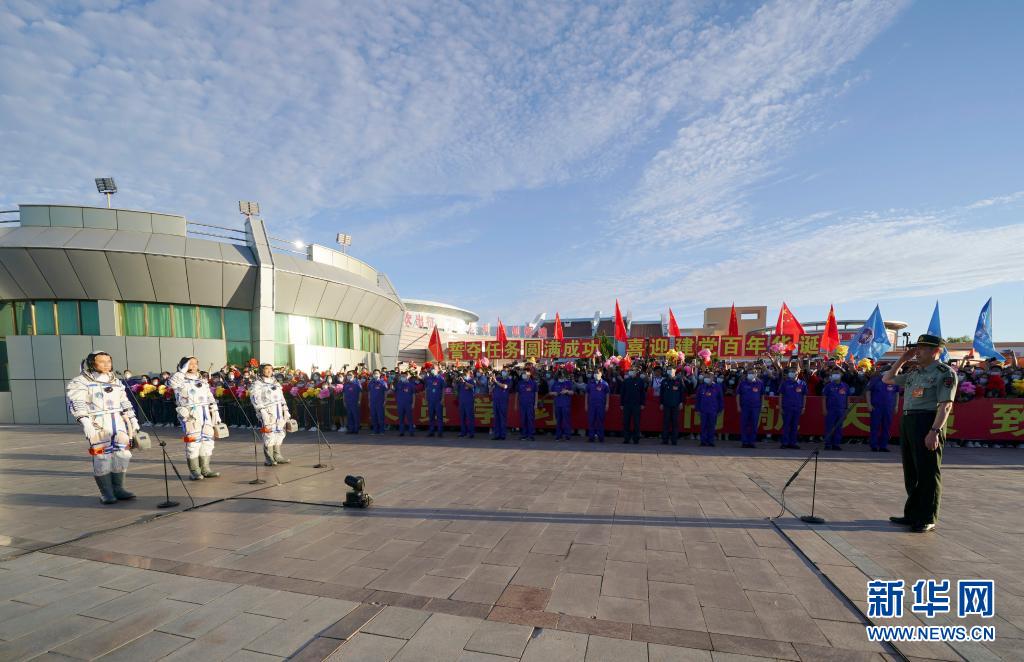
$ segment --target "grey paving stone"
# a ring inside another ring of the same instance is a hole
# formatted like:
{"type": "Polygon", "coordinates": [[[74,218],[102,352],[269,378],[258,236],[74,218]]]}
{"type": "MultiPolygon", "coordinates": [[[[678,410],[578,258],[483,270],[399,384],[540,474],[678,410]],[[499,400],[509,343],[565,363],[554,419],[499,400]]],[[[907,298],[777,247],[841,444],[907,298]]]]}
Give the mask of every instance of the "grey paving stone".
{"type": "Polygon", "coordinates": [[[393,659],[406,644],[406,640],[393,638],[361,632],[346,642],[336,651],[326,659],[331,662],[387,662],[393,659]]]}
{"type": "Polygon", "coordinates": [[[392,606],[388,606],[361,629],[364,632],[391,637],[407,639],[411,638],[427,619],[432,615],[428,612],[392,606]]]}
{"type": "Polygon", "coordinates": [[[557,577],[547,608],[548,611],[586,617],[596,616],[601,588],[601,577],[568,573],[563,573],[557,577]]]}
{"type": "Polygon", "coordinates": [[[245,646],[246,649],[275,655],[289,656],[320,632],[340,619],[358,606],[357,603],[326,598],[316,598],[312,603],[290,617],[245,646]]]}
{"type": "Polygon", "coordinates": [[[457,659],[461,654],[466,644],[480,623],[479,619],[474,619],[444,614],[433,614],[400,651],[395,659],[401,662],[431,662],[435,660],[457,659]]]}
{"type": "Polygon", "coordinates": [[[80,636],[106,624],[105,622],[81,616],[73,615],[36,630],[29,634],[6,642],[0,642],[0,660],[26,660],[42,654],[80,636]]]}
{"type": "Polygon", "coordinates": [[[154,631],[146,634],[103,656],[104,662],[144,662],[161,659],[192,642],[191,638],[179,636],[154,631]]]}
{"type": "Polygon", "coordinates": [[[633,641],[590,635],[585,660],[589,662],[621,662],[625,660],[640,662],[647,662],[648,658],[647,644],[645,642],[633,641]]]}
{"type": "Polygon", "coordinates": [[[165,599],[112,622],[104,624],[73,640],[51,649],[56,652],[75,657],[90,659],[100,656],[118,648],[128,642],[149,632],[163,624],[195,608],[196,604],[165,599]]]}
{"type": "Polygon", "coordinates": [[[534,630],[532,627],[492,621],[485,621],[480,623],[466,645],[465,650],[517,658],[521,657],[534,630]]]}
{"type": "Polygon", "coordinates": [[[706,650],[678,647],[652,643],[648,643],[648,656],[649,662],[712,662],[712,653],[706,650]]]}
{"type": "Polygon", "coordinates": [[[192,638],[198,638],[222,624],[232,619],[255,604],[259,605],[269,600],[278,591],[252,586],[240,586],[234,590],[202,606],[195,609],[175,620],[160,626],[160,631],[192,638]]]}
{"type": "Polygon", "coordinates": [[[530,640],[522,657],[522,662],[550,662],[556,660],[560,662],[584,662],[587,648],[588,635],[576,633],[545,629],[540,631],[530,640]]]}

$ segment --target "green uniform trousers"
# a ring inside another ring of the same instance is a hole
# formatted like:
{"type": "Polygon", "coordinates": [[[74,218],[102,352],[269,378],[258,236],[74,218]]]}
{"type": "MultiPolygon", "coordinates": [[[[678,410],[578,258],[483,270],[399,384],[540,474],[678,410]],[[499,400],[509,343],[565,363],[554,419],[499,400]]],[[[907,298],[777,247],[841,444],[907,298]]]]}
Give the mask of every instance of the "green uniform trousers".
{"type": "Polygon", "coordinates": [[[935,411],[912,411],[903,413],[900,425],[900,439],[902,462],[907,498],[904,509],[904,515],[913,525],[937,523],[941,493],[941,468],[943,444],[945,440],[945,430],[939,432],[940,444],[935,451],[928,450],[925,445],[925,438],[930,430],[935,419],[935,411]]]}

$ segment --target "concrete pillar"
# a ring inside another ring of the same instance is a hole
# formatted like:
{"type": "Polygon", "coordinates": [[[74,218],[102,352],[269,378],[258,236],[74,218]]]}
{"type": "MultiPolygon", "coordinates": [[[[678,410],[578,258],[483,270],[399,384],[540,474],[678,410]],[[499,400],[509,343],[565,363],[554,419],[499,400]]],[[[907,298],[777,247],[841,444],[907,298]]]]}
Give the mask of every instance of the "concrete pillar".
{"type": "Polygon", "coordinates": [[[258,263],[257,280],[257,306],[254,311],[255,318],[254,323],[254,350],[259,362],[274,363],[275,313],[275,270],[273,256],[264,222],[258,218],[249,218],[246,222],[247,242],[258,263]]]}

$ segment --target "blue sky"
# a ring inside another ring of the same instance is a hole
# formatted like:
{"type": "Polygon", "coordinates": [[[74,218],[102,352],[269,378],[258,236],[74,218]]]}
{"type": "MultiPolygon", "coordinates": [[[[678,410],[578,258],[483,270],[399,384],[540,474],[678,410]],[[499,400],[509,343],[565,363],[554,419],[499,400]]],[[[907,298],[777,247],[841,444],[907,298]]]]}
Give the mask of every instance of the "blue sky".
{"type": "Polygon", "coordinates": [[[257,199],[275,234],[330,244],[338,230],[354,235],[353,254],[386,271],[403,296],[444,300],[479,312],[484,320],[528,321],[539,310],[568,317],[611,310],[616,296],[637,318],[656,317],[671,305],[683,326],[697,325],[704,306],[766,304],[773,319],[784,299],[802,320],[822,319],[832,302],[842,318],[866,316],[878,301],[884,315],[923,331],[938,298],[946,335],[972,333],[980,306],[993,296],[996,340],[1024,340],[1024,81],[1017,70],[1024,54],[1017,28],[1024,20],[1021,3],[789,2],[592,3],[524,2],[289,3],[181,2],[0,2],[0,207],[32,202],[99,203],[91,178],[116,176],[119,205],[179,213],[203,222],[236,225],[236,200],[257,199]]]}

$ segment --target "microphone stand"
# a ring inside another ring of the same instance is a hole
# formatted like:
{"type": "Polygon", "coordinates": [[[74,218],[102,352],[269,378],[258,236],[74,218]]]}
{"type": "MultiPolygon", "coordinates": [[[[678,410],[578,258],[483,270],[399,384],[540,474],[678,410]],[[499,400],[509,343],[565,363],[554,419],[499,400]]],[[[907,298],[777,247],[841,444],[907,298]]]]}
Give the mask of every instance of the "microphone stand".
{"type": "MultiPolygon", "coordinates": [[[[801,521],[810,524],[824,524],[826,520],[819,516],[814,515],[816,496],[816,488],[818,461],[820,450],[820,442],[819,447],[814,449],[811,453],[801,464],[785,484],[780,495],[781,499],[781,509],[779,514],[773,518],[768,518],[773,520],[782,517],[786,510],[785,501],[785,496],[786,490],[795,480],[807,464],[813,459],[814,461],[814,468],[812,482],[812,505],[810,514],[801,516],[801,521]]],[[[848,403],[844,412],[844,416],[837,420],[825,435],[825,439],[829,438],[834,431],[845,423],[845,419],[853,403],[848,403]]]]}
{"type": "Polygon", "coordinates": [[[232,387],[226,389],[230,394],[250,428],[254,441],[254,464],[256,476],[254,480],[249,481],[248,484],[252,485],[265,484],[267,480],[260,479],[258,466],[259,466],[258,450],[259,440],[256,429],[249,418],[237,396],[236,396],[232,387]]]}
{"type": "Polygon", "coordinates": [[[315,427],[317,432],[317,445],[318,459],[317,464],[313,465],[313,468],[326,468],[329,466],[323,464],[321,460],[321,440],[326,444],[330,452],[330,458],[333,459],[333,449],[323,434],[319,420],[313,416],[310,409],[306,403],[304,398],[300,395],[297,399],[305,410],[308,416],[317,422],[315,427]]]}
{"type": "MultiPolygon", "coordinates": [[[[149,422],[154,429],[152,434],[157,440],[161,448],[162,454],[163,471],[165,487],[165,500],[157,504],[158,509],[169,508],[178,506],[179,502],[171,500],[169,494],[169,481],[167,469],[169,461],[172,468],[183,487],[190,500],[192,509],[195,507],[195,503],[182,477],[174,463],[169,458],[166,449],[166,442],[155,431],[155,427],[152,423],[152,421],[145,413],[137,396],[131,389],[131,387],[125,384],[126,390],[130,395],[133,402],[138,408],[139,412],[144,418],[146,422],[149,422]]],[[[115,372],[115,375],[124,383],[122,376],[115,372]]]]}

